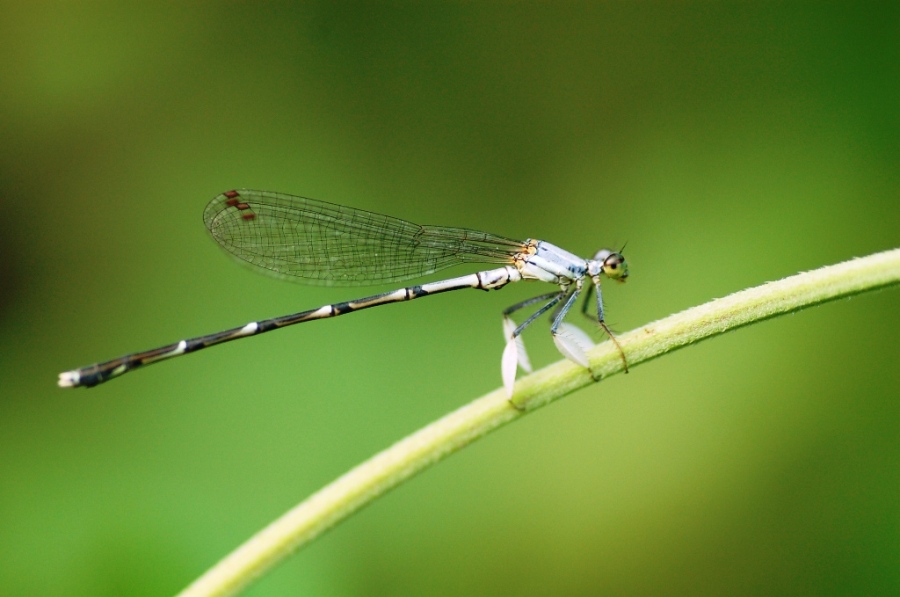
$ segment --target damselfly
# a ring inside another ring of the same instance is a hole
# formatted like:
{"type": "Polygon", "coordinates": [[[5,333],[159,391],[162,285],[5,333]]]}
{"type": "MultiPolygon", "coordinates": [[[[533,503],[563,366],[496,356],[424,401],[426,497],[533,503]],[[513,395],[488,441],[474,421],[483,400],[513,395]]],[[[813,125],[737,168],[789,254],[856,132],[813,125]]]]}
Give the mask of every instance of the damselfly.
{"type": "Polygon", "coordinates": [[[593,344],[586,332],[562,321],[587,285],[583,313],[587,314],[591,291],[596,290],[596,322],[609,335],[625,361],[625,356],[605,322],[600,282],[602,276],[623,282],[629,273],[621,252],[603,249],[586,260],[544,241],[529,239],[524,242],[484,232],[461,228],[417,225],[400,219],[312,199],[265,191],[235,190],[220,194],[207,205],[203,217],[207,229],[220,246],[253,269],[264,274],[325,286],[358,286],[412,280],[463,263],[493,263],[501,267],[446,280],[426,283],[266,320],[137,353],[60,374],[58,384],[62,387],[91,387],[145,365],[229,341],[312,320],[328,318],[372,307],[465,288],[494,290],[521,280],[538,280],[556,285],[560,289],[513,305],[503,312],[504,332],[507,343],[501,363],[503,382],[511,396],[517,369],[532,370],[519,334],[540,316],[553,308],[551,332],[559,352],[572,361],[589,369],[587,349],[593,344]],[[545,303],[517,327],[510,317],[515,311],[541,302],[545,303]]]}

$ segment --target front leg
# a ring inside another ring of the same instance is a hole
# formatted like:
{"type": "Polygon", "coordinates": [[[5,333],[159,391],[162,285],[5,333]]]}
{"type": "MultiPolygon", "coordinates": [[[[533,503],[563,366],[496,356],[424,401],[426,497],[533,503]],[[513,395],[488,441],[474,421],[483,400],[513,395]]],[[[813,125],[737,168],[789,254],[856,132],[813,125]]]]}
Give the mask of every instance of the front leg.
{"type": "Polygon", "coordinates": [[[623,349],[605,322],[601,288],[600,283],[599,276],[593,278],[593,284],[596,291],[597,301],[597,322],[602,329],[604,330],[619,352],[623,363],[625,373],[628,374],[628,364],[623,349]]]}

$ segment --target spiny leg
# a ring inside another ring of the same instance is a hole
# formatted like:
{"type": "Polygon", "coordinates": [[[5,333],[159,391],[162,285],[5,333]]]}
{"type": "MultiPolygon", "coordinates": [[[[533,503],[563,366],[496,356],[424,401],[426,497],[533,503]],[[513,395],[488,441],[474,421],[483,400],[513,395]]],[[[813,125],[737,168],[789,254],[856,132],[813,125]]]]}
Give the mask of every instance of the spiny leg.
{"type": "MultiPolygon", "coordinates": [[[[570,292],[566,289],[558,292],[547,295],[543,295],[532,300],[528,304],[534,303],[549,297],[553,297],[549,301],[529,317],[521,324],[517,327],[513,333],[513,338],[518,336],[532,323],[539,317],[559,303],[570,292]]],[[[576,291],[571,294],[577,294],[576,291]]]]}
{"type": "MultiPolygon", "coordinates": [[[[604,330],[619,352],[624,366],[624,372],[628,374],[628,363],[624,352],[618,341],[605,322],[604,317],[602,294],[599,278],[593,278],[593,286],[596,291],[597,317],[597,324],[604,330]]],[[[583,313],[587,314],[587,300],[583,309],[583,313]]]]}
{"type": "Polygon", "coordinates": [[[507,316],[523,308],[542,301],[551,299],[559,294],[559,291],[553,292],[531,298],[515,304],[507,308],[503,311],[503,315],[507,316]]]}

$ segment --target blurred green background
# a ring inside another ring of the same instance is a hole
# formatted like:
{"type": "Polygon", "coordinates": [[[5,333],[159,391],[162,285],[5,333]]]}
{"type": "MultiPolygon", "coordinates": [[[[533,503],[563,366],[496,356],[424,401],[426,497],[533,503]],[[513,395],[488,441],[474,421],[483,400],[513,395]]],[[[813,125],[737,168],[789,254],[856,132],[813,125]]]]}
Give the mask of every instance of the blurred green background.
{"type": "MultiPolygon", "coordinates": [[[[306,3],[70,4],[0,4],[0,355],[0,592],[4,595],[163,595],[175,593],[258,529],[355,464],[437,417],[500,385],[501,309],[549,288],[521,283],[497,293],[461,292],[298,327],[153,366],[89,391],[56,389],[57,372],[181,339],[369,293],[369,289],[307,287],[268,279],[235,265],[208,237],[199,218],[207,200],[240,186],[295,193],[429,223],[479,228],[514,237],[543,238],[583,255],[628,241],[629,284],[606,286],[607,318],[619,332],[754,284],[900,245],[900,10],[897,3],[429,4],[306,3]]],[[[667,356],[587,389],[494,434],[390,493],[256,583],[247,595],[892,595],[900,593],[900,386],[896,290],[885,290],[763,323],[667,356]]],[[[537,366],[560,359],[541,323],[525,337],[537,366]]]]}

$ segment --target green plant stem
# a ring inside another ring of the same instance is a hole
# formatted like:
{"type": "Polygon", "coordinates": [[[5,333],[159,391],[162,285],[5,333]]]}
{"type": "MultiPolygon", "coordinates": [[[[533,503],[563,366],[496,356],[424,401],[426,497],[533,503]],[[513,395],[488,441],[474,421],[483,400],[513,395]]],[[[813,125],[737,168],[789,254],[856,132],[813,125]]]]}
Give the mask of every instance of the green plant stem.
{"type": "MultiPolygon", "coordinates": [[[[594,381],[590,372],[568,361],[560,361],[520,380],[516,386],[515,407],[500,389],[479,398],[407,437],[348,472],[304,501],[262,530],[204,574],[179,595],[186,597],[234,595],[297,550],[336,524],[400,483],[491,431],[594,381]]],[[[631,368],[676,349],[745,325],[829,301],[900,283],[900,248],[803,273],[742,291],[665,318],[617,337],[631,368]]],[[[593,348],[589,355],[594,375],[598,379],[624,370],[621,357],[609,341],[593,348]]]]}

